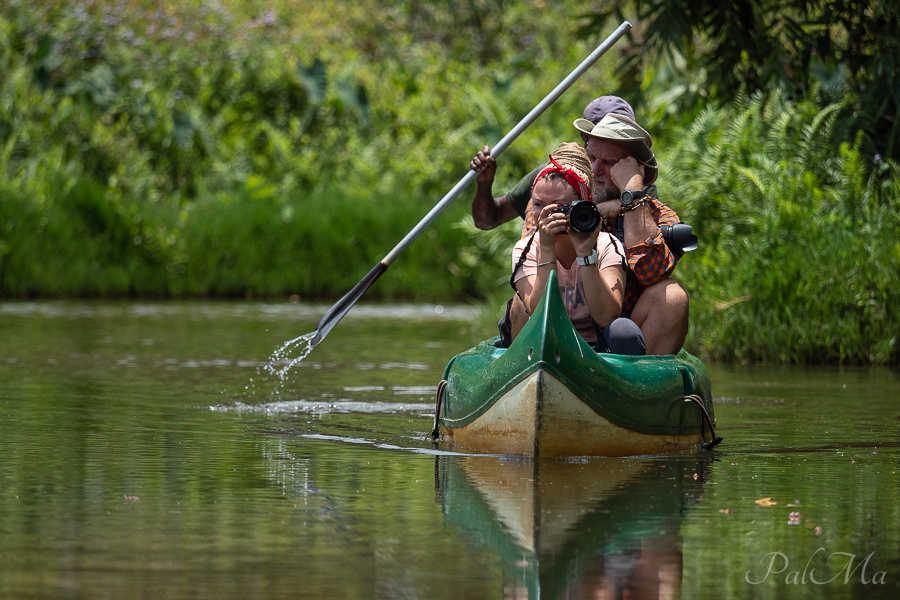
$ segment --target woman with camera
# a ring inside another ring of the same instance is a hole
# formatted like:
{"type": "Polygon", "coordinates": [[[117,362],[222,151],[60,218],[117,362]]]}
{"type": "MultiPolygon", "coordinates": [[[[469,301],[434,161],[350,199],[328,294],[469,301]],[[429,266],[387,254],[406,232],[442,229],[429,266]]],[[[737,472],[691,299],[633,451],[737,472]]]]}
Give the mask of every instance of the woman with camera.
{"type": "MultiPolygon", "coordinates": [[[[645,354],[645,344],[640,329],[630,319],[618,318],[621,313],[626,279],[626,265],[624,248],[614,236],[603,231],[604,220],[593,204],[594,182],[589,160],[583,148],[577,143],[563,143],[550,157],[550,163],[536,178],[532,188],[532,210],[539,227],[534,235],[519,241],[513,250],[514,280],[516,290],[530,316],[536,308],[552,271],[557,270],[557,279],[568,314],[579,334],[598,351],[620,354],[645,354]]],[[[519,331],[512,331],[513,339],[519,331]]]]}

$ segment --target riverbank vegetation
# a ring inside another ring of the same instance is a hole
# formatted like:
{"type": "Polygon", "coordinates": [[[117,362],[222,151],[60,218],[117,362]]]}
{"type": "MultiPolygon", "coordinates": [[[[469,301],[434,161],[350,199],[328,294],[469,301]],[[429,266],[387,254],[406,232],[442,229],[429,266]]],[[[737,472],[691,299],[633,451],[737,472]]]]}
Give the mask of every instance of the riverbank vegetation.
{"type": "MultiPolygon", "coordinates": [[[[495,141],[588,52],[588,42],[564,45],[567,23],[563,19],[530,27],[542,10],[534,5],[511,6],[489,27],[477,19],[482,6],[459,10],[368,2],[346,6],[325,2],[311,3],[308,14],[296,15],[287,1],[252,7],[214,2],[162,3],[49,2],[36,12],[28,0],[14,0],[0,8],[0,90],[0,167],[3,171],[0,240],[0,294],[7,297],[82,295],[167,297],[188,295],[329,298],[343,293],[364,275],[466,170],[473,149],[495,141]]],[[[468,238],[452,225],[467,211],[463,200],[418,242],[372,291],[372,298],[462,298],[484,294],[479,272],[456,264],[468,238]]],[[[611,64],[593,70],[504,156],[509,181],[569,130],[565,122],[613,71],[611,64]]]]}
{"type": "MultiPolygon", "coordinates": [[[[585,16],[583,2],[554,2],[552,20],[544,3],[312,2],[302,16],[287,3],[54,1],[35,8],[28,0],[10,0],[0,12],[0,297],[241,297],[335,299],[354,285],[463,174],[474,150],[498,140],[615,26],[602,11],[585,16]]],[[[896,84],[873,105],[872,84],[895,81],[894,65],[864,54],[795,59],[783,37],[776,57],[787,70],[747,70],[744,61],[716,62],[711,31],[689,29],[711,43],[675,53],[675,33],[655,38],[661,23],[648,19],[541,117],[502,157],[495,192],[501,192],[560,142],[572,140],[571,121],[589,98],[621,89],[652,133],[661,166],[659,193],[700,235],[701,248],[683,259],[676,272],[693,296],[689,349],[713,359],[859,363],[897,362],[900,325],[900,183],[896,168],[896,84]],[[635,50],[651,39],[666,40],[638,57],[635,50]]],[[[466,192],[367,293],[367,299],[485,300],[498,310],[507,291],[508,251],[519,230],[516,222],[486,234],[471,227],[466,192]]],[[[896,40],[878,29],[852,48],[889,48],[896,40]]],[[[655,3],[635,2],[636,15],[655,3]]]]}

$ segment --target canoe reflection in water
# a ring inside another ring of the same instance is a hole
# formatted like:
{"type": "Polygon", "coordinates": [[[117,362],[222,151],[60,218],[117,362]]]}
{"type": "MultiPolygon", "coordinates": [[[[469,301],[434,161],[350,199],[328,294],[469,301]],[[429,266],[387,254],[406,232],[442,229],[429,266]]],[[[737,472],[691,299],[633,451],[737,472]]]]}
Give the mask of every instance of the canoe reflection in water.
{"type": "Polygon", "coordinates": [[[474,543],[491,548],[502,562],[506,580],[503,597],[510,599],[551,600],[590,598],[679,598],[682,578],[681,521],[686,511],[699,500],[712,460],[709,456],[658,458],[602,458],[558,460],[513,459],[487,456],[440,456],[435,458],[435,491],[446,521],[474,543]]]}

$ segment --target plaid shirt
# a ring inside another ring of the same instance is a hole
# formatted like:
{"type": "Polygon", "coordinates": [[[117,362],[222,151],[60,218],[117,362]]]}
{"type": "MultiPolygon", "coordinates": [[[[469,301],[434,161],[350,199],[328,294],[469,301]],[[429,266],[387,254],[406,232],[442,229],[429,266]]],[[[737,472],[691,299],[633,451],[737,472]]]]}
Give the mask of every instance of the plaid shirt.
{"type": "MultiPolygon", "coordinates": [[[[661,232],[657,231],[655,235],[634,246],[626,247],[626,258],[628,269],[622,316],[626,317],[630,316],[641,294],[646,287],[658,283],[671,275],[677,263],[677,259],[666,245],[661,232]]],[[[674,225],[680,222],[678,215],[670,208],[655,198],[649,198],[648,206],[654,219],[658,225],[674,225]]],[[[530,236],[536,229],[530,200],[525,213],[525,220],[522,230],[522,237],[530,236]]]]}

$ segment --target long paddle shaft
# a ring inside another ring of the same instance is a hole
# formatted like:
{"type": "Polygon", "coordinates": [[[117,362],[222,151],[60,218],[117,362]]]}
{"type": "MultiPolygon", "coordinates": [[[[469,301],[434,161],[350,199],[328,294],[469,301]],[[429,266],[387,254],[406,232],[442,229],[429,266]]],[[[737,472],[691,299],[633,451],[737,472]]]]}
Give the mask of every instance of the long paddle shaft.
{"type": "MultiPolygon", "coordinates": [[[[429,212],[380,262],[376,264],[364,278],[326,312],[319,322],[310,343],[312,347],[317,346],[360,298],[369,287],[386,271],[388,267],[462,192],[477,176],[477,172],[469,171],[429,212]]],[[[590,67],[633,26],[626,20],[587,57],[510,131],[492,148],[492,156],[497,157],[551,105],[590,67]]]]}

